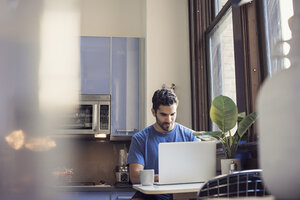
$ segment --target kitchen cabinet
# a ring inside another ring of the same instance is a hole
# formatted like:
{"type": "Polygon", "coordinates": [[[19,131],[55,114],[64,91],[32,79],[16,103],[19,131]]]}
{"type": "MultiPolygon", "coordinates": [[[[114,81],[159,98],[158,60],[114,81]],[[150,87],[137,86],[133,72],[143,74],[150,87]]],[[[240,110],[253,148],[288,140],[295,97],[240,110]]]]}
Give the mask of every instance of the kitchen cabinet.
{"type": "Polygon", "coordinates": [[[81,39],[81,81],[81,94],[110,94],[110,81],[111,77],[110,68],[111,68],[110,64],[110,55],[111,37],[92,37],[82,36],[81,39]]]}
{"type": "Polygon", "coordinates": [[[130,200],[135,193],[136,192],[62,192],[64,193],[59,193],[59,196],[55,199],[60,200],[130,200]]]}
{"type": "Polygon", "coordinates": [[[58,197],[56,198],[59,200],[111,200],[111,192],[63,192],[65,193],[60,193],[58,197]]]}
{"type": "Polygon", "coordinates": [[[139,88],[140,56],[140,38],[124,38],[112,37],[112,85],[111,108],[111,136],[131,136],[139,130],[139,88]]]}
{"type": "Polygon", "coordinates": [[[141,58],[140,49],[140,38],[112,37],[99,37],[81,36],[81,94],[111,94],[111,136],[131,136],[139,130],[140,118],[139,104],[140,96],[139,92],[140,78],[140,63],[141,58]]]}

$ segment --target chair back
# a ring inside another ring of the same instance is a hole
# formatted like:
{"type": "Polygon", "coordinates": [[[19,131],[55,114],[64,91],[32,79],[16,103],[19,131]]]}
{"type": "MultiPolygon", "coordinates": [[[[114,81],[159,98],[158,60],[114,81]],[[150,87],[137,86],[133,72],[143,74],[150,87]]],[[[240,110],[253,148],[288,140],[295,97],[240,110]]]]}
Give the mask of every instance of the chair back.
{"type": "Polygon", "coordinates": [[[264,186],[261,174],[262,170],[260,169],[253,170],[246,170],[242,171],[234,172],[230,174],[222,175],[216,177],[208,181],[204,184],[200,190],[197,195],[198,200],[210,198],[217,198],[240,197],[244,197],[263,196],[270,195],[264,186]]]}

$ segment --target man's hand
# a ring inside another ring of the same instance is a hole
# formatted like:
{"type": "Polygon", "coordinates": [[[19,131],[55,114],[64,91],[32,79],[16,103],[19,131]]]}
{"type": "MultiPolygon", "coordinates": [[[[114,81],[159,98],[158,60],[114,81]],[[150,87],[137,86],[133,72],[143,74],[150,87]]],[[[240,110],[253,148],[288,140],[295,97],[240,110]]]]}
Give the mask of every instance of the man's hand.
{"type": "Polygon", "coordinates": [[[155,174],[154,177],[154,182],[158,182],[159,181],[158,176],[158,174],[155,174]]]}
{"type": "Polygon", "coordinates": [[[133,163],[129,164],[129,167],[130,179],[133,184],[139,184],[140,182],[140,171],[144,169],[144,166],[140,164],[136,163],[133,163]]]}
{"type": "MultiPolygon", "coordinates": [[[[133,184],[139,184],[140,182],[140,171],[144,169],[144,166],[140,164],[136,163],[133,163],[129,164],[129,167],[130,179],[133,184]]],[[[158,174],[155,174],[154,177],[154,181],[157,182],[158,182],[158,174]]]]}

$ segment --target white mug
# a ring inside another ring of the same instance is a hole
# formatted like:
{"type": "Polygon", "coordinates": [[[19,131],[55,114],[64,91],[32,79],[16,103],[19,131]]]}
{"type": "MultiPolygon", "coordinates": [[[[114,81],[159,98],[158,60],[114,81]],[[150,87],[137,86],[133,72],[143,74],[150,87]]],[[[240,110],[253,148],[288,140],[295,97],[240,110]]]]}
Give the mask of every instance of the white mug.
{"type": "Polygon", "coordinates": [[[152,186],[154,182],[154,169],[143,169],[145,170],[141,170],[140,173],[140,182],[142,185],[143,186],[152,186]]]}

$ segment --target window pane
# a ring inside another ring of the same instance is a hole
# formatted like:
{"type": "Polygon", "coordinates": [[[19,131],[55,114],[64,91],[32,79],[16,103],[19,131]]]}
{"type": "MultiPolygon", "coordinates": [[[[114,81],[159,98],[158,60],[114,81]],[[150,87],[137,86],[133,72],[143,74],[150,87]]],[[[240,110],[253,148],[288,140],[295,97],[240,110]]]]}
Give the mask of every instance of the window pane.
{"type": "Polygon", "coordinates": [[[232,24],[232,13],[230,8],[229,10],[223,18],[214,28],[208,35],[209,39],[209,62],[210,72],[211,98],[212,100],[217,96],[221,94],[232,98],[235,103],[236,101],[236,89],[235,72],[234,49],[233,27],[232,24]]]}
{"type": "Polygon", "coordinates": [[[232,19],[232,15],[230,9],[224,18],[209,34],[209,51],[210,53],[209,58],[210,72],[211,78],[211,99],[221,94],[231,97],[235,102],[236,100],[235,72],[234,51],[233,36],[232,19]]]}
{"type": "Polygon", "coordinates": [[[276,72],[289,67],[290,63],[286,57],[284,60],[283,56],[287,54],[289,50],[289,45],[283,41],[291,39],[291,32],[288,25],[288,20],[293,14],[293,7],[292,0],[264,0],[263,3],[264,3],[265,23],[267,49],[268,75],[271,76],[276,72]]]}
{"type": "Polygon", "coordinates": [[[215,16],[217,16],[220,11],[226,3],[228,0],[216,0],[214,1],[215,3],[215,16]]]}

